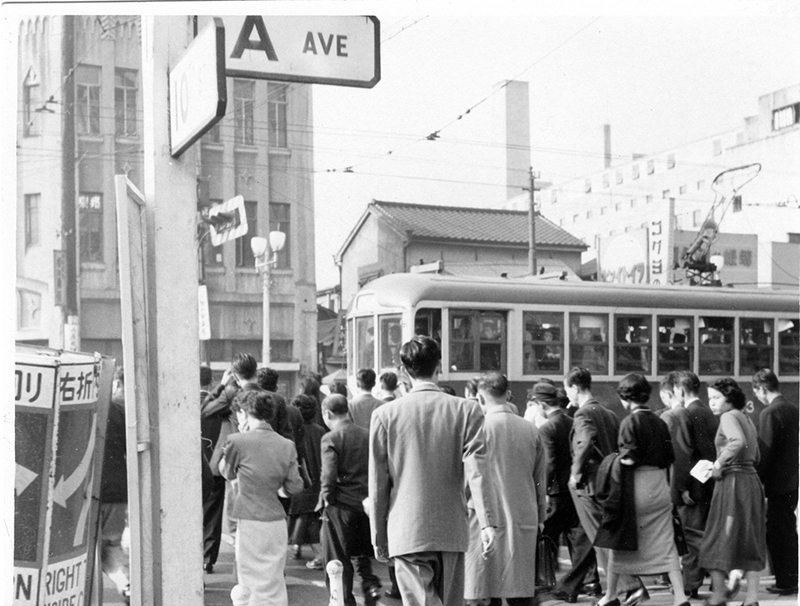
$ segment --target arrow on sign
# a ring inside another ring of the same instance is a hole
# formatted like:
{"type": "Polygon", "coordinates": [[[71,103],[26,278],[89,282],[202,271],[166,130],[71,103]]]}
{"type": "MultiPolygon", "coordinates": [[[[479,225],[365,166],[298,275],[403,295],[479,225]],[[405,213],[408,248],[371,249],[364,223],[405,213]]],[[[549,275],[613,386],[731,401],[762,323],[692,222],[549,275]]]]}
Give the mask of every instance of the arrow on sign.
{"type": "Polygon", "coordinates": [[[15,492],[17,496],[21,495],[25,490],[38,476],[38,474],[28,469],[17,463],[16,465],[15,482],[15,492]]]}
{"type": "Polygon", "coordinates": [[[80,488],[86,478],[94,453],[94,446],[96,430],[96,425],[93,414],[92,425],[86,451],[81,461],[73,473],[65,479],[63,474],[60,480],[54,487],[54,502],[65,508],[67,499],[80,488]]]}

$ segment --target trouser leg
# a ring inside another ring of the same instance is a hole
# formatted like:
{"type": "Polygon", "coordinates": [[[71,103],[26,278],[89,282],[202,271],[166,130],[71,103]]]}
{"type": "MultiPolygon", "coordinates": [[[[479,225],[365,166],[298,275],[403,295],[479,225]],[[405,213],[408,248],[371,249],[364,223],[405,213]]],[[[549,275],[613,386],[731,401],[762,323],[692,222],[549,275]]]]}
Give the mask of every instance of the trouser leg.
{"type": "Polygon", "coordinates": [[[462,606],[464,593],[464,554],[460,552],[423,552],[399,555],[395,559],[396,575],[404,606],[462,606]]]}
{"type": "Polygon", "coordinates": [[[770,566],[775,576],[775,586],[782,588],[796,587],[798,583],[798,546],[797,523],[795,513],[798,497],[798,491],[793,491],[787,494],[768,497],[767,502],[766,537],[770,566]]]}
{"type": "Polygon", "coordinates": [[[215,564],[217,560],[220,547],[224,507],[225,489],[226,482],[224,478],[220,476],[213,476],[212,486],[210,493],[203,503],[204,564],[215,564]]]}
{"type": "Polygon", "coordinates": [[[681,557],[682,575],[685,591],[690,592],[702,586],[704,580],[705,572],[699,565],[699,554],[708,513],[709,503],[701,501],[692,506],[686,505],[678,505],[677,509],[684,531],[688,553],[681,557]]]}
{"type": "MultiPolygon", "coordinates": [[[[322,535],[323,567],[327,568],[328,561],[339,560],[342,566],[343,599],[346,606],[355,606],[356,602],[352,592],[353,584],[354,570],[348,546],[348,519],[347,512],[334,505],[328,505],[322,518],[322,535]]],[[[326,584],[330,582],[326,574],[326,584]]]]}

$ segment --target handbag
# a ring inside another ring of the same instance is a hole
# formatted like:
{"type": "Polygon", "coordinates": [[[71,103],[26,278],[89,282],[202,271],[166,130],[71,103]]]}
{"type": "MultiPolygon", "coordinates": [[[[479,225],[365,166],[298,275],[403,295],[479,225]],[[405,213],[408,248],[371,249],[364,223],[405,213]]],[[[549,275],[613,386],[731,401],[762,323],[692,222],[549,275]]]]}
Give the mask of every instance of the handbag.
{"type": "Polygon", "coordinates": [[[672,522],[674,538],[675,543],[679,556],[687,555],[689,552],[682,523],[677,511],[677,507],[673,505],[672,516],[672,522]]]}
{"type": "Polygon", "coordinates": [[[536,579],[535,584],[537,588],[550,589],[556,587],[556,570],[558,565],[556,545],[550,537],[540,534],[537,541],[536,558],[536,579]]]}

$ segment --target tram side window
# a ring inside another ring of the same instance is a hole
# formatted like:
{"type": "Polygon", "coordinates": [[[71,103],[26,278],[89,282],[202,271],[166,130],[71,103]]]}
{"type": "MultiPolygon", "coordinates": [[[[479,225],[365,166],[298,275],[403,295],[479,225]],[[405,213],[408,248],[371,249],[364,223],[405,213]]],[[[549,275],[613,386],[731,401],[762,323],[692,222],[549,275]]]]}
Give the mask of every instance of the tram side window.
{"type": "Polygon", "coordinates": [[[721,375],[733,375],[734,347],[733,337],[734,333],[734,318],[705,316],[699,318],[699,366],[700,374],[721,375]]]}
{"type": "Polygon", "coordinates": [[[417,311],[415,318],[415,325],[414,334],[428,336],[436,340],[441,346],[441,309],[425,308],[417,311]]]}
{"type": "Polygon", "coordinates": [[[615,319],[616,328],[615,337],[615,370],[617,374],[635,372],[650,374],[651,362],[651,317],[638,315],[617,315],[615,319]]]}
{"type": "Polygon", "coordinates": [[[562,313],[524,312],[523,374],[533,374],[539,372],[559,374],[563,374],[563,352],[564,348],[563,335],[564,318],[562,313]]]}
{"type": "Polygon", "coordinates": [[[769,319],[740,318],[740,375],[751,375],[761,368],[773,368],[773,321],[769,319]]]}
{"type": "Polygon", "coordinates": [[[400,359],[399,355],[402,342],[401,315],[384,315],[379,317],[380,335],[380,368],[399,367],[400,363],[400,359]]]}
{"type": "Polygon", "coordinates": [[[450,363],[452,371],[504,371],[505,367],[506,333],[505,316],[501,312],[470,310],[450,310],[450,363]]]}
{"type": "Polygon", "coordinates": [[[608,316],[604,314],[581,314],[571,313],[570,318],[570,359],[571,365],[586,368],[593,373],[602,374],[608,374],[608,316]]]}
{"type": "Polygon", "coordinates": [[[779,351],[779,361],[778,366],[780,375],[791,376],[798,376],[800,369],[800,319],[778,319],[779,351]]]}
{"type": "Polygon", "coordinates": [[[661,375],[674,371],[693,369],[693,354],[692,337],[693,333],[692,318],[688,317],[675,317],[659,316],[657,321],[658,331],[657,358],[657,372],[661,375]]]}
{"type": "Polygon", "coordinates": [[[374,368],[374,362],[375,330],[373,317],[361,317],[355,319],[356,339],[356,358],[357,360],[356,369],[367,368],[374,368]]]}

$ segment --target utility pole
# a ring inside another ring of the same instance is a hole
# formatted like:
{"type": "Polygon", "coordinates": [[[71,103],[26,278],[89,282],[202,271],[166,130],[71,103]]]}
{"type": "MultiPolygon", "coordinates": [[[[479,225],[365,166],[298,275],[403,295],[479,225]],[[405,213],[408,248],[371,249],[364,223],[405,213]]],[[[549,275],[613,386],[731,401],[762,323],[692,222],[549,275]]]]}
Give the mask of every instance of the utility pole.
{"type": "Polygon", "coordinates": [[[532,167],[529,167],[530,188],[526,188],[529,192],[529,249],[528,253],[529,269],[529,273],[534,276],[537,275],[537,265],[535,245],[536,244],[535,223],[536,212],[535,209],[535,179],[540,178],[540,173],[533,171],[532,167]]]}
{"type": "Polygon", "coordinates": [[[75,92],[73,73],[75,66],[75,37],[74,16],[64,15],[63,20],[62,55],[62,176],[62,211],[61,246],[65,252],[66,272],[65,289],[66,301],[61,320],[62,348],[79,349],[79,342],[67,337],[71,334],[74,338],[76,330],[79,340],[78,270],[79,256],[77,251],[76,160],[74,100],[75,92]]]}

